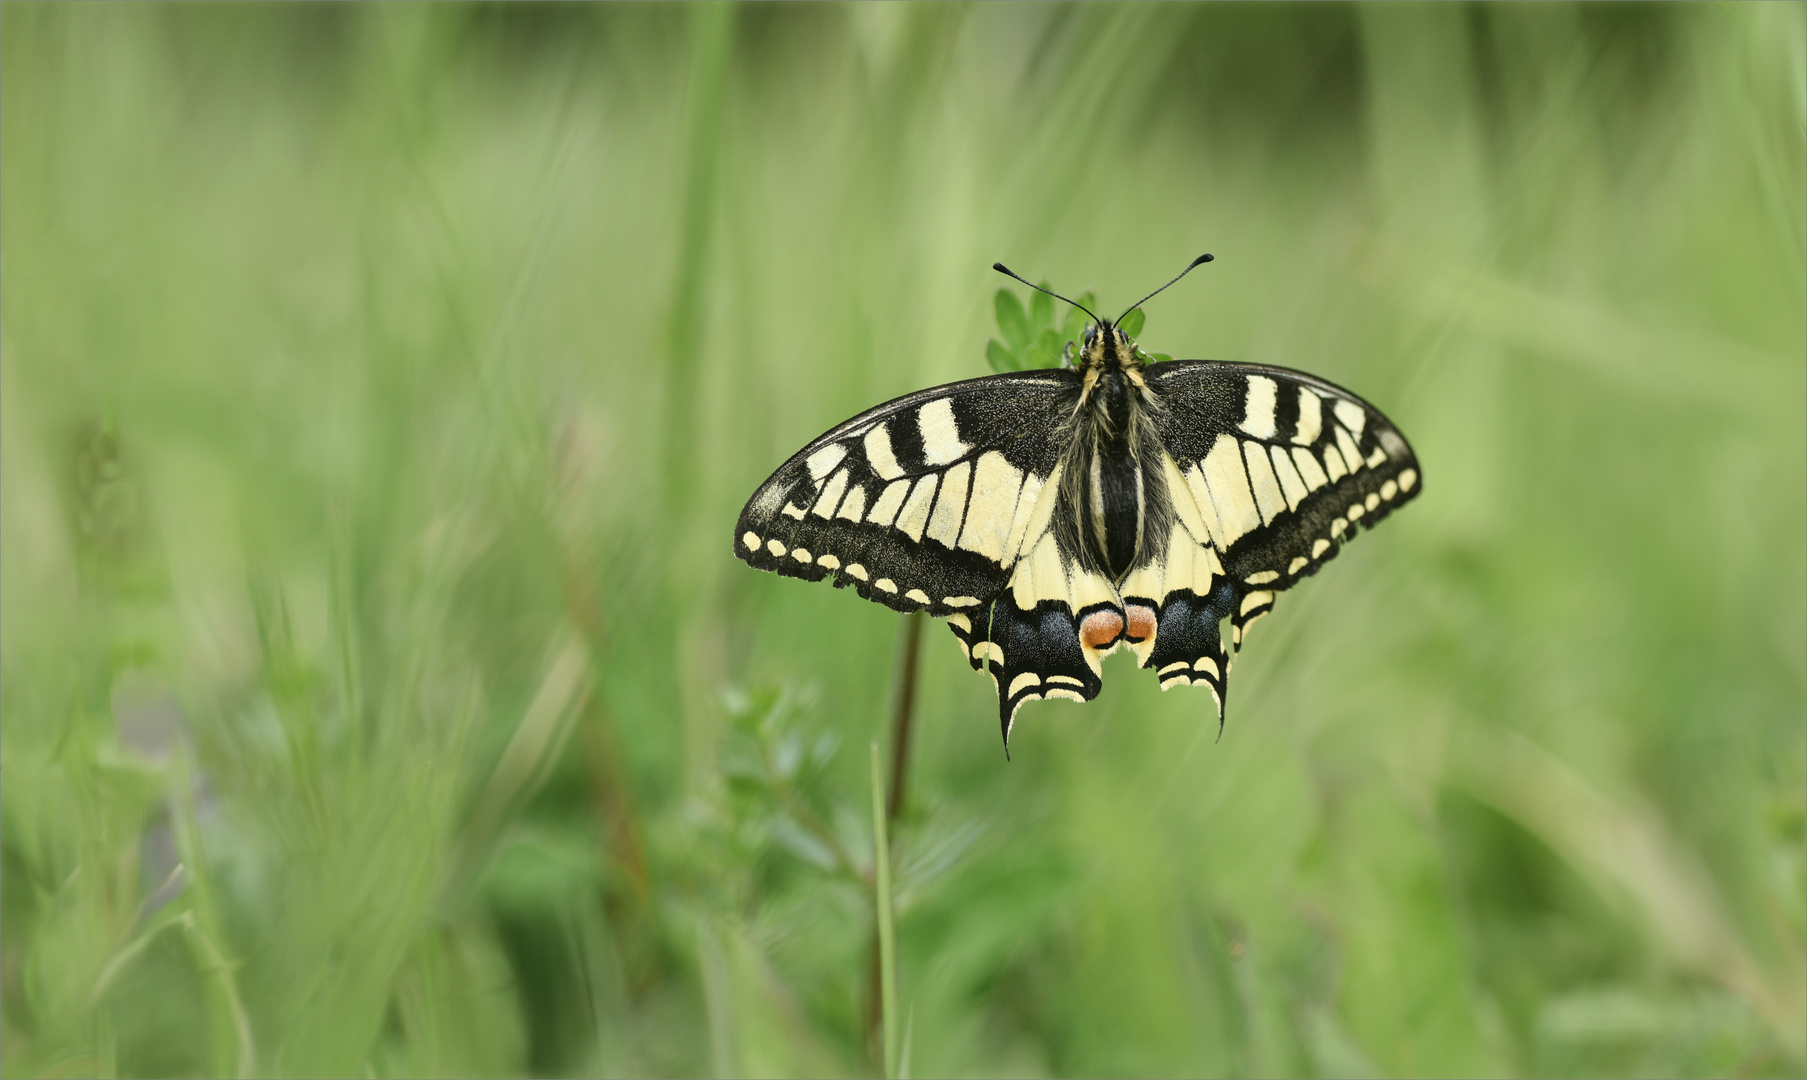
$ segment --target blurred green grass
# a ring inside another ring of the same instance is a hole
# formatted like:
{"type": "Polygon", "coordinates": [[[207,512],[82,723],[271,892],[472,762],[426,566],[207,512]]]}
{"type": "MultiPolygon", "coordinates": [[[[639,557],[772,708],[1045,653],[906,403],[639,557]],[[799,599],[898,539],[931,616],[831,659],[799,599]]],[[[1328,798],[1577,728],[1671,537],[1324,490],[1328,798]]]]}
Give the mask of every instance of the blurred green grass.
{"type": "Polygon", "coordinates": [[[1119,657],[1097,703],[1031,705],[1003,763],[989,682],[966,669],[944,630],[927,632],[909,798],[897,835],[900,977],[918,1075],[1798,1075],[1802,1062],[1807,657],[1803,6],[37,5],[0,6],[0,906],[0,1069],[7,1075],[870,1075],[867,739],[883,738],[900,620],[850,595],[751,573],[728,552],[739,502],[787,454],[835,421],[900,392],[986,372],[998,259],[1064,290],[1125,304],[1207,249],[1219,260],[1149,305],[1146,349],[1308,368],[1373,399],[1409,433],[1426,466],[1426,496],[1281,603],[1241,656],[1221,742],[1198,695],[1166,694],[1119,657]]]}

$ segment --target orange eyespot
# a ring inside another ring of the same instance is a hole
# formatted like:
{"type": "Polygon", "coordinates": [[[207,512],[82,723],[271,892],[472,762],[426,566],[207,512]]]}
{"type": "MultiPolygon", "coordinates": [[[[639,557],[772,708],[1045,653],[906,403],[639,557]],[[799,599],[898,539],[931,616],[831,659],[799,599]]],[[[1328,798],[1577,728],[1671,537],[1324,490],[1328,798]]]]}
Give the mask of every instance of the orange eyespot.
{"type": "Polygon", "coordinates": [[[1080,636],[1084,646],[1091,649],[1102,649],[1117,641],[1123,630],[1124,620],[1118,612],[1113,610],[1101,610],[1087,616],[1080,622],[1080,636]]]}
{"type": "Polygon", "coordinates": [[[1126,609],[1128,618],[1127,639],[1132,642],[1139,643],[1147,640],[1155,634],[1157,623],[1155,609],[1140,605],[1128,605],[1126,609]]]}

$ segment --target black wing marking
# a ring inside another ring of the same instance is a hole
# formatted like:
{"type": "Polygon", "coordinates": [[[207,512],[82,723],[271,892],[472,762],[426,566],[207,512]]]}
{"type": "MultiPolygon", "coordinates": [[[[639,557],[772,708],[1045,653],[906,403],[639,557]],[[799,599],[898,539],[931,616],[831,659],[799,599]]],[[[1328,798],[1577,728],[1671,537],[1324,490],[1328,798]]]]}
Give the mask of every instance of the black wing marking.
{"type": "Polygon", "coordinates": [[[1407,440],[1381,412],[1344,388],[1301,372],[1269,366],[1201,361],[1176,361],[1149,365],[1145,377],[1165,408],[1155,419],[1161,440],[1184,484],[1173,488],[1176,504],[1188,493],[1210,544],[1218,553],[1231,591],[1229,609],[1236,646],[1251,622],[1272,608],[1275,595],[1318,571],[1361,528],[1370,528],[1421,491],[1421,469],[1407,440]]]}
{"type": "Polygon", "coordinates": [[[863,597],[904,612],[922,609],[941,617],[986,606],[1006,585],[1039,503],[1045,517],[1056,493],[1042,489],[1056,465],[1079,393],[1079,375],[1066,369],[981,377],[907,395],[857,415],[811,442],[775,471],[746,504],[736,525],[734,552],[752,566],[815,582],[831,575],[837,588],[851,585],[863,597]]]}

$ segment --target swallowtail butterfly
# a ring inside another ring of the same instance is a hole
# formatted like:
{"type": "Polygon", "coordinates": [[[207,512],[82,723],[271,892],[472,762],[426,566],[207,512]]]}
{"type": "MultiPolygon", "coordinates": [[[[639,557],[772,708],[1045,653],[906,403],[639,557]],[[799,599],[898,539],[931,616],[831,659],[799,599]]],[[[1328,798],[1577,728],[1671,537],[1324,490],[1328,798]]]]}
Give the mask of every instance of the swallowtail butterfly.
{"type": "MultiPolygon", "coordinates": [[[[1060,697],[1085,702],[1100,694],[1102,657],[1125,645],[1162,686],[1202,685],[1212,693],[1221,726],[1230,659],[1220,637],[1221,620],[1230,619],[1232,643],[1238,650],[1251,622],[1272,609],[1276,595],[1318,571],[1360,528],[1370,528],[1422,489],[1419,465],[1406,439],[1384,415],[1351,392],[1304,372],[1250,363],[1152,360],[1118,325],[1074,304],[1091,317],[1076,357],[1070,344],[1063,367],[986,376],[908,394],[842,422],[798,451],[755,491],[736,523],[734,552],[755,568],[847,588],[892,609],[946,618],[972,667],[994,677],[1006,747],[1016,711],[1028,700],[1060,697]]],[[[994,268],[1039,289],[997,263],[994,268]]]]}

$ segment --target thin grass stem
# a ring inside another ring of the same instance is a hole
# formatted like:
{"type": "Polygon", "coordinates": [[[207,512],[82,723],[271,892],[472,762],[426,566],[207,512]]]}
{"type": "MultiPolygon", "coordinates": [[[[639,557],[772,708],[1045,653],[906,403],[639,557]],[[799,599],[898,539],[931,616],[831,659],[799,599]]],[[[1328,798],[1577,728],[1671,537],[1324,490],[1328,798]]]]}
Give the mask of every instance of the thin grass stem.
{"type": "Polygon", "coordinates": [[[925,617],[920,610],[905,616],[899,659],[899,671],[894,695],[891,730],[892,739],[891,778],[886,809],[887,821],[895,822],[901,812],[905,797],[916,694],[918,665],[922,625],[925,617]]]}
{"type": "Polygon", "coordinates": [[[874,739],[870,744],[870,756],[875,854],[875,901],[877,916],[881,980],[881,1018],[884,1073],[888,1079],[898,1076],[898,1034],[896,989],[895,929],[893,920],[891,871],[879,746],[874,739]]]}
{"type": "MultiPolygon", "coordinates": [[[[919,611],[903,617],[891,718],[891,780],[886,803],[886,821],[893,826],[899,817],[905,801],[918,679],[921,630],[926,617],[919,611]]],[[[868,981],[867,1037],[869,1042],[878,1037],[881,1019],[879,1004],[881,997],[881,950],[876,927],[870,951],[868,981]]]]}

